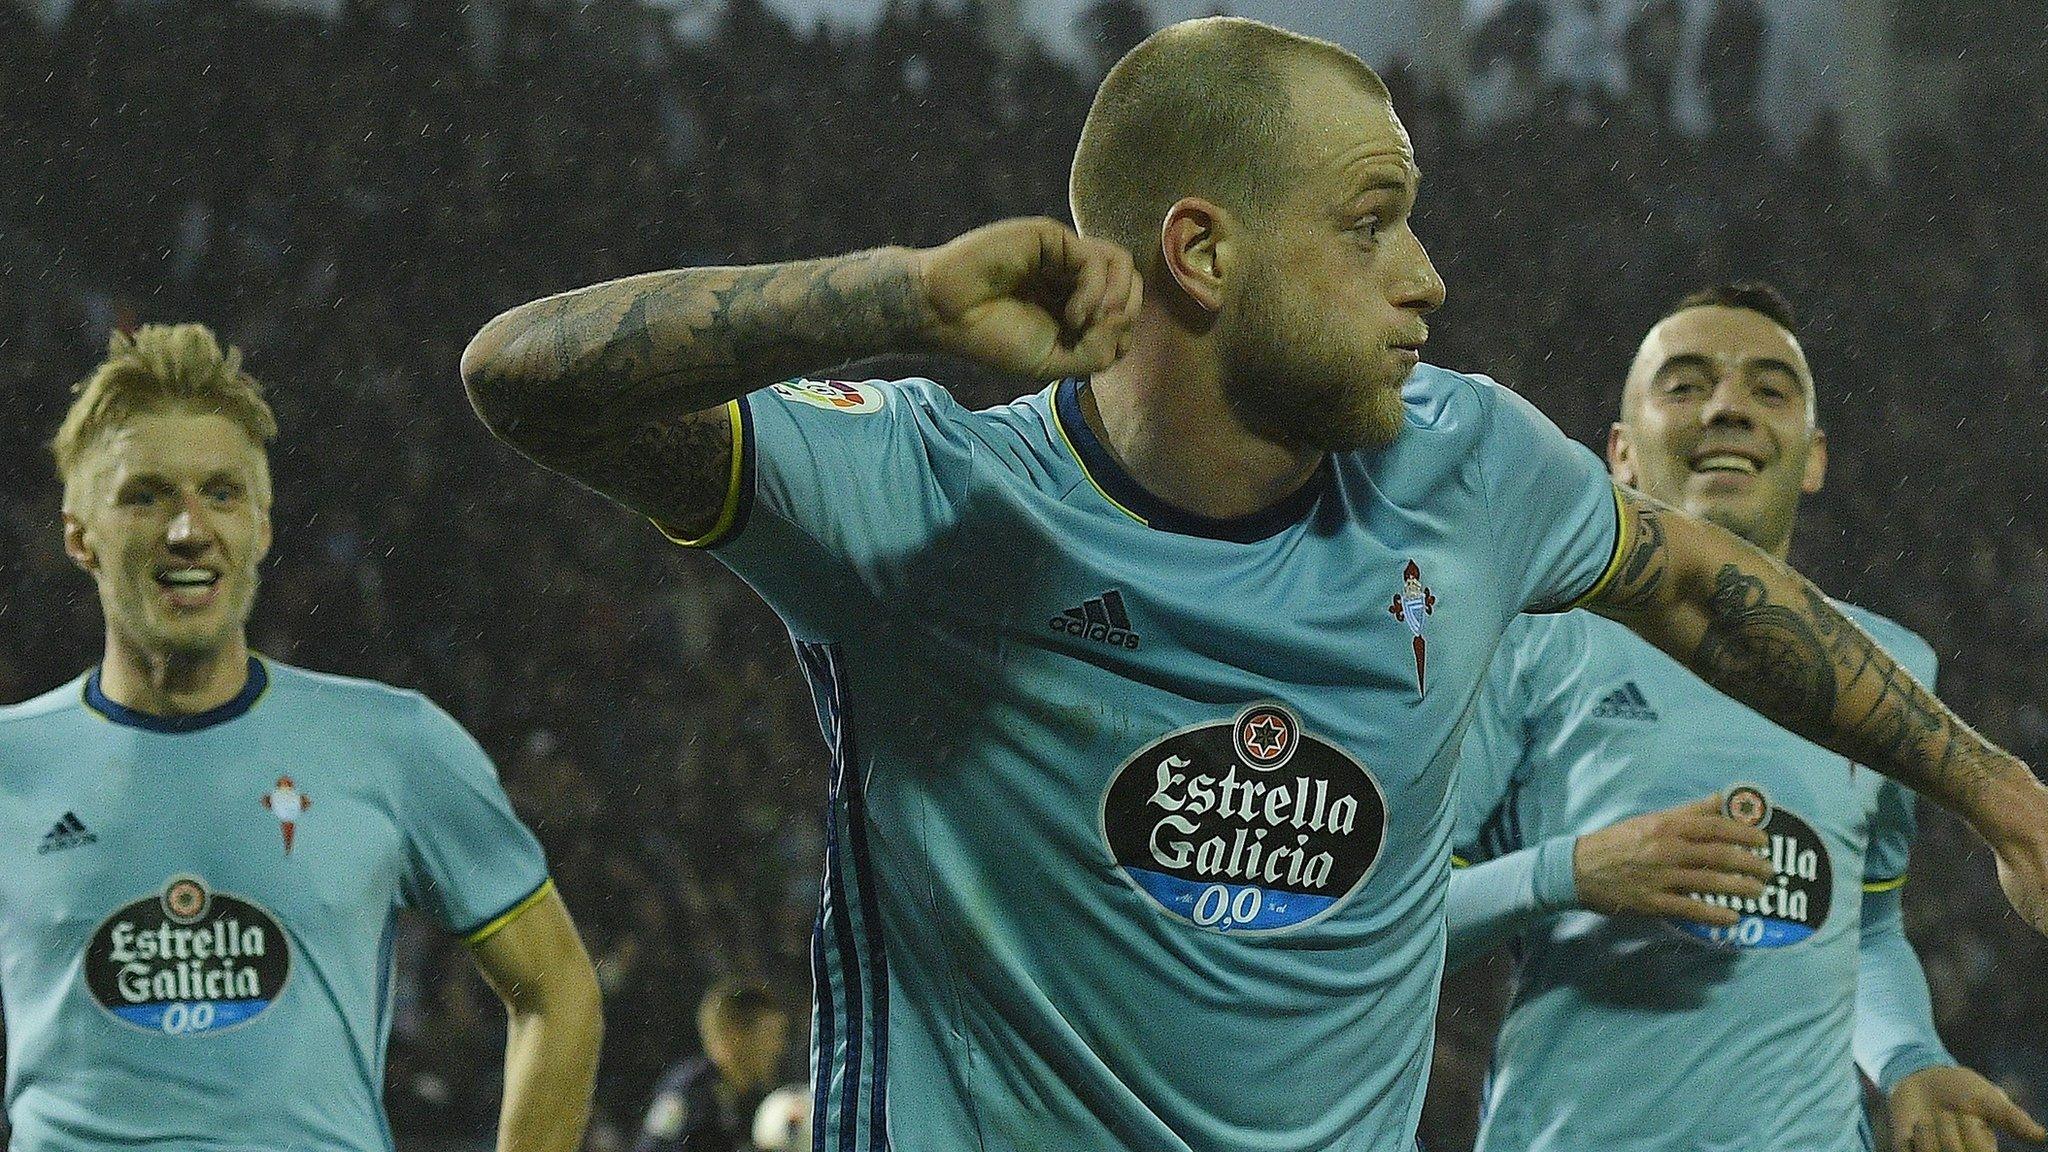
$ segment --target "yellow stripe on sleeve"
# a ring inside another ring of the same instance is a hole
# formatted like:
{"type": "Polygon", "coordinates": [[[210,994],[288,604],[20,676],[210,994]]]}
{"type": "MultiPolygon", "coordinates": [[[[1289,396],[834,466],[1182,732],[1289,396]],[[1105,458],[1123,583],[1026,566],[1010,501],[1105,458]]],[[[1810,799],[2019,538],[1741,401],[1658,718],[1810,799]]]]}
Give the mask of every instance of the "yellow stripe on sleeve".
{"type": "Polygon", "coordinates": [[[1470,862],[1464,858],[1456,854],[1452,854],[1450,858],[1453,868],[1466,868],[1470,866],[1470,862]]]}
{"type": "Polygon", "coordinates": [[[1896,890],[1905,884],[1907,879],[1906,875],[1902,875],[1887,880],[1877,881],[1867,881],[1863,883],[1862,890],[1866,893],[1880,893],[1896,890]]]}
{"type": "Polygon", "coordinates": [[[556,888],[551,877],[542,882],[534,891],[497,916],[464,937],[465,944],[473,947],[483,942],[504,928],[526,911],[544,899],[556,888]]]}
{"type": "Polygon", "coordinates": [[[657,521],[649,520],[670,541],[683,547],[706,548],[716,545],[733,529],[741,503],[741,486],[743,482],[744,427],[740,400],[736,399],[726,404],[731,431],[731,459],[727,492],[719,516],[707,532],[697,538],[686,538],[678,535],[657,521]]]}
{"type": "Polygon", "coordinates": [[[1617,534],[1613,552],[1607,565],[1595,583],[1583,593],[1557,610],[1561,612],[1578,608],[1595,599],[1613,580],[1622,566],[1630,545],[1630,522],[1620,487],[1610,483],[1617,519],[1617,534]]]}

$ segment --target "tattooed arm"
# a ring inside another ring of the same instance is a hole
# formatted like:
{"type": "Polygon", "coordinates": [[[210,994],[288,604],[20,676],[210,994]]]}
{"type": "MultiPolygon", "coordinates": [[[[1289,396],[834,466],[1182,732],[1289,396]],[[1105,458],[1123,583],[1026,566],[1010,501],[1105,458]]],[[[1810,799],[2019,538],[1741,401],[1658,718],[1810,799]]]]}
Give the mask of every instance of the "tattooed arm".
{"type": "Polygon", "coordinates": [[[1030,219],[990,224],[928,251],[894,248],[790,264],[663,271],[614,281],[520,305],[488,322],[465,350],[461,371],[473,405],[488,428],[536,462],[580,481],[684,536],[698,535],[716,519],[727,492],[733,442],[724,404],[766,384],[852,359],[893,351],[947,350],[1006,370],[1046,376],[1097,371],[1122,354],[1139,301],[1138,280],[1120,247],[1082,238],[1052,220],[1030,219]]]}
{"type": "Polygon", "coordinates": [[[1624,487],[1626,553],[1614,578],[1589,607],[1627,625],[1719,689],[1796,733],[1895,778],[1964,817],[1998,851],[2001,879],[2015,906],[2036,928],[2048,932],[2048,793],[2025,764],[1980,736],[1916,681],[1803,577],[1732,534],[1624,487]]]}

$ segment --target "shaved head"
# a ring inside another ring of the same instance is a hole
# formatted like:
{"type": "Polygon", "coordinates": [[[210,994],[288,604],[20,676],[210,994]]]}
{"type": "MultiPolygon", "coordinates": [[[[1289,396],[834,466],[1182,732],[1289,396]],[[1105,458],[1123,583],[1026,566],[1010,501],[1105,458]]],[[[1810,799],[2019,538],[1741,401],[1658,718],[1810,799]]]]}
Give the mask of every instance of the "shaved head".
{"type": "Polygon", "coordinates": [[[1643,339],[1624,385],[1621,417],[1625,422],[1633,417],[1651,380],[1678,351],[1697,340],[1695,330],[1705,325],[1742,329],[1754,345],[1779,350],[1781,359],[1803,390],[1809,421],[1817,423],[1817,395],[1813,375],[1795,333],[1798,318],[1792,304],[1777,287],[1755,280],[1710,286],[1694,291],[1669,308],[1643,339]]]}
{"type": "Polygon", "coordinates": [[[1214,17],[1175,24],[1152,35],[1124,56],[1101,83],[1085,123],[1071,172],[1070,199],[1076,226],[1085,235],[1106,239],[1129,249],[1142,272],[1158,257],[1161,224],[1170,206],[1184,197],[1199,196],[1236,213],[1254,214],[1275,204],[1303,162],[1293,133],[1291,99],[1301,77],[1326,68],[1382,101],[1389,99],[1385,85],[1368,65],[1340,46],[1249,19],[1214,17]]]}

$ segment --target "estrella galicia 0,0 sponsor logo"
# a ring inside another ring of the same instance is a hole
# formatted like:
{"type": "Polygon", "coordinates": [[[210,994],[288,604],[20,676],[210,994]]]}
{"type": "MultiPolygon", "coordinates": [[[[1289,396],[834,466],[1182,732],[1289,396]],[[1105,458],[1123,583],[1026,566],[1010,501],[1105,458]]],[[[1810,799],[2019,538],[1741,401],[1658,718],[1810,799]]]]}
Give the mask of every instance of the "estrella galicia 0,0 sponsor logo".
{"type": "Polygon", "coordinates": [[[1695,939],[1724,948],[1762,949],[1783,947],[1809,939],[1826,921],[1832,900],[1833,878],[1831,862],[1824,841],[1811,825],[1786,809],[1773,805],[1760,787],[1744,784],[1730,788],[1723,810],[1731,818],[1762,829],[1769,844],[1757,852],[1771,863],[1773,875],[1761,896],[1752,899],[1694,893],[1692,898],[1733,910],[1741,918],[1735,925],[1722,927],[1672,919],[1672,926],[1695,939]]]}
{"type": "Polygon", "coordinates": [[[249,1022],[276,1001],[290,975],[290,945],[277,918],[257,904],[229,894],[212,891],[196,876],[173,876],[161,890],[117,910],[93,933],[84,958],[87,986],[96,1002],[113,1017],[142,1030],[174,1035],[192,1035],[223,1030],[249,1022]]]}
{"type": "Polygon", "coordinates": [[[1118,768],[1103,798],[1103,831],[1110,851],[1129,882],[1171,916],[1200,928],[1229,933],[1270,933],[1300,928],[1330,913],[1362,885],[1381,855],[1387,823],[1385,795],[1371,773],[1352,756],[1303,728],[1297,716],[1282,704],[1267,702],[1248,706],[1233,719],[1188,728],[1155,741],[1118,768]]]}

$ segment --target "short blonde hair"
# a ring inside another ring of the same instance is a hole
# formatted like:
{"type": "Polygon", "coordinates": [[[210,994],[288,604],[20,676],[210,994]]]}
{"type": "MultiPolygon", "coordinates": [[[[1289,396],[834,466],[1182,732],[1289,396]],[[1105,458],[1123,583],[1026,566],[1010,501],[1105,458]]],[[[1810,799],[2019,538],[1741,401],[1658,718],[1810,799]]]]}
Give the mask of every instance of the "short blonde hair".
{"type": "Polygon", "coordinates": [[[1269,209],[1299,175],[1302,150],[1293,133],[1294,80],[1313,67],[1329,68],[1375,98],[1391,102],[1386,85],[1368,65],[1340,45],[1241,17],[1218,16],[1182,22],[1157,31],[1125,55],[1102,80],[1087,115],[1070,171],[1070,205],[1078,231],[1130,249],[1142,272],[1159,250],[1161,223],[1168,208],[1185,195],[1203,195],[1236,212],[1269,209]]]}
{"type": "MultiPolygon", "coordinates": [[[[278,428],[259,382],[242,370],[240,348],[223,349],[214,333],[201,323],[142,326],[132,334],[118,331],[110,337],[107,358],[71,389],[76,397],[50,444],[59,479],[65,484],[65,507],[70,510],[79,464],[98,440],[134,416],[176,410],[220,415],[243,429],[260,449],[277,436],[278,428]]],[[[266,460],[258,478],[260,503],[267,505],[271,494],[266,460]]]]}

